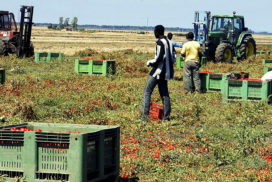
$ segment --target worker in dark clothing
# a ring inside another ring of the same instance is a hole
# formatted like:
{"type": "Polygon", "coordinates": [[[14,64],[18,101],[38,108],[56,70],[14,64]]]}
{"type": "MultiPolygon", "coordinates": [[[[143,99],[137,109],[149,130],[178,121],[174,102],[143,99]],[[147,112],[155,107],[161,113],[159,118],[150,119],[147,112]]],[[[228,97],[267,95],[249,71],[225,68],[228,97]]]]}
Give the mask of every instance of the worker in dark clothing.
{"type": "Polygon", "coordinates": [[[147,62],[147,66],[151,66],[152,68],[148,77],[146,85],[144,89],[142,103],[142,115],[141,113],[142,118],[147,119],[149,115],[151,95],[156,85],[158,85],[159,92],[163,102],[164,120],[170,120],[170,115],[171,109],[169,93],[168,88],[168,80],[173,79],[174,73],[173,65],[176,60],[175,54],[173,54],[173,47],[171,42],[164,35],[164,27],[161,25],[157,25],[154,30],[154,36],[158,39],[156,43],[155,58],[147,62]]]}
{"type": "Polygon", "coordinates": [[[182,48],[182,44],[180,44],[176,42],[173,40],[172,39],[173,35],[170,31],[167,35],[167,37],[170,41],[171,40],[173,46],[176,47],[182,48]]]}
{"type": "Polygon", "coordinates": [[[186,36],[187,41],[183,46],[181,53],[182,56],[185,57],[184,74],[183,76],[184,80],[184,85],[185,93],[194,92],[192,84],[192,76],[196,92],[201,92],[200,86],[201,86],[200,80],[199,76],[200,62],[202,56],[202,52],[200,44],[196,41],[192,40],[194,39],[194,34],[191,32],[189,32],[186,36]]]}

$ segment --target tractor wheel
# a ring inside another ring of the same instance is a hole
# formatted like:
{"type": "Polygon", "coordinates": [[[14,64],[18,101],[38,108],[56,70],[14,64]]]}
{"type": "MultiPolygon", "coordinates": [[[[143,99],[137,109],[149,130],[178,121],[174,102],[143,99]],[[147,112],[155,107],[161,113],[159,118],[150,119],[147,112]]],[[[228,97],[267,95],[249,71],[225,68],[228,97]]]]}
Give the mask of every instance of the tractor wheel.
{"type": "Polygon", "coordinates": [[[8,44],[9,48],[9,52],[13,54],[14,53],[16,53],[16,46],[14,44],[10,43],[8,44]]]}
{"type": "Polygon", "coordinates": [[[256,55],[256,45],[255,41],[252,36],[246,36],[243,40],[239,48],[240,54],[241,55],[237,58],[240,62],[240,60],[244,60],[252,56],[256,55]]]}
{"type": "Polygon", "coordinates": [[[0,55],[6,55],[7,54],[6,49],[6,47],[4,42],[0,40],[0,55]]]}
{"type": "Polygon", "coordinates": [[[221,45],[220,43],[216,49],[215,56],[215,61],[218,62],[226,62],[231,63],[233,59],[234,53],[234,51],[232,45],[228,43],[221,43],[221,45]]]}

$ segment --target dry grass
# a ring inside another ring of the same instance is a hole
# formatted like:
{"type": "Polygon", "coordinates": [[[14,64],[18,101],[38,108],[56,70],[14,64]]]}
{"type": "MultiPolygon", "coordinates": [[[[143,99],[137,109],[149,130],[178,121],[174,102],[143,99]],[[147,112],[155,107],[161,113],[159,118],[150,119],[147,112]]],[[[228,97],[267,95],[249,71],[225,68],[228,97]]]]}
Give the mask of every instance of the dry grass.
{"type": "MultiPolygon", "coordinates": [[[[101,52],[101,51],[108,52],[127,49],[131,49],[145,53],[152,53],[154,50],[154,44],[156,40],[154,36],[152,31],[148,32],[144,34],[140,34],[140,31],[124,31],[120,32],[116,31],[96,31],[91,33],[83,32],[70,32],[54,30],[49,30],[45,27],[34,27],[32,37],[32,41],[35,47],[35,51],[46,51],[53,52],[51,51],[61,52],[67,55],[73,55],[75,52],[86,49],[92,49],[101,52]]],[[[272,44],[272,36],[260,35],[253,35],[256,40],[257,44],[272,44]]],[[[184,36],[174,36],[174,40],[181,43],[185,40],[184,36]]]]}
{"type": "MultiPolygon", "coordinates": [[[[34,27],[32,37],[32,42],[34,43],[35,51],[54,51],[61,52],[68,55],[72,55],[76,52],[81,50],[90,48],[97,51],[103,51],[107,52],[126,49],[131,49],[142,52],[147,53],[153,52],[156,39],[151,31],[144,34],[140,34],[139,32],[102,32],[95,32],[91,33],[83,32],[67,32],[63,31],[49,30],[43,27],[34,27]]],[[[183,42],[185,37],[177,36],[173,38],[178,42],[183,42]]]]}

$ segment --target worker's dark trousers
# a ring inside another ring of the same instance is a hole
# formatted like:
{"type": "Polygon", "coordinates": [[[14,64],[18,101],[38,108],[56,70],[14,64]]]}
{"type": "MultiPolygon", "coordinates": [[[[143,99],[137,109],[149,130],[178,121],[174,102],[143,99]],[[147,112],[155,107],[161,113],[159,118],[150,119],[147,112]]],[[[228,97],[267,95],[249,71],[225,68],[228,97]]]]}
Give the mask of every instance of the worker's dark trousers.
{"type": "Polygon", "coordinates": [[[159,80],[149,75],[147,81],[146,85],[144,89],[142,101],[142,116],[147,116],[148,118],[150,108],[151,96],[152,93],[156,85],[158,85],[159,93],[161,97],[163,102],[164,118],[165,119],[169,119],[171,110],[170,97],[169,98],[168,84],[167,80],[159,80]]]}
{"type": "Polygon", "coordinates": [[[189,61],[185,61],[184,70],[183,81],[184,79],[184,85],[185,93],[197,91],[200,92],[201,90],[200,85],[201,85],[200,81],[199,72],[200,66],[199,62],[195,61],[192,61],[188,60],[189,61]],[[193,86],[192,81],[192,79],[194,84],[193,86]],[[195,91],[194,89],[195,87],[195,91]]]}

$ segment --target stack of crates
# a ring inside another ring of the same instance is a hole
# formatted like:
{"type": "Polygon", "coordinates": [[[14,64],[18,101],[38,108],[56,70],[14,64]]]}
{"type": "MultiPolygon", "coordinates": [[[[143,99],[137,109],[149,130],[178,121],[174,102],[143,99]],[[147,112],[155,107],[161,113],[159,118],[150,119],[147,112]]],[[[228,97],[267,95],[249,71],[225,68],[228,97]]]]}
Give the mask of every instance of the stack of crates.
{"type": "Polygon", "coordinates": [[[150,105],[149,117],[153,120],[159,120],[163,119],[164,116],[163,111],[163,106],[159,104],[151,102],[150,105]]]}
{"type": "Polygon", "coordinates": [[[4,84],[5,82],[5,69],[1,68],[0,69],[0,84],[4,84]]]}
{"type": "Polygon", "coordinates": [[[75,72],[78,73],[86,74],[91,75],[101,75],[106,76],[109,74],[113,75],[114,74],[115,74],[116,69],[115,65],[115,61],[106,60],[100,59],[86,58],[82,58],[80,59],[76,59],[75,62],[75,72]]]}
{"type": "Polygon", "coordinates": [[[35,55],[35,62],[36,62],[39,63],[37,62],[48,61],[62,61],[63,57],[63,54],[58,52],[36,52],[35,55]]]}
{"type": "Polygon", "coordinates": [[[57,181],[84,182],[89,181],[100,181],[108,179],[117,180],[119,177],[120,153],[120,127],[116,126],[83,125],[61,124],[35,123],[24,123],[22,124],[12,125],[0,127],[0,174],[5,176],[6,180],[11,181],[16,178],[23,177],[28,181],[48,181],[52,180],[57,181]]]}
{"type": "Polygon", "coordinates": [[[236,79],[238,80],[232,79],[224,80],[224,83],[222,95],[223,102],[232,101],[250,101],[257,100],[257,101],[269,99],[271,98],[272,90],[272,81],[264,82],[259,79],[250,78],[248,79],[236,79]]]}

